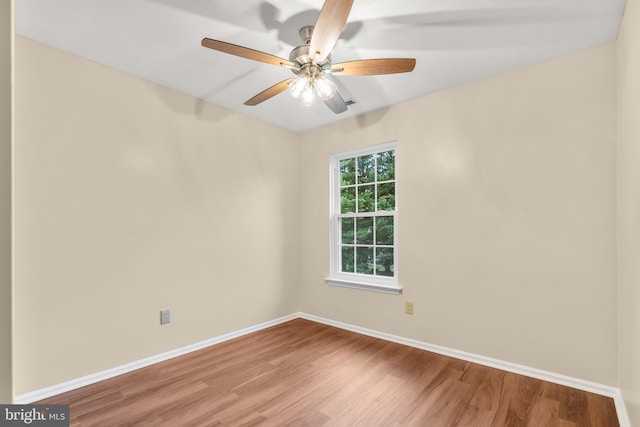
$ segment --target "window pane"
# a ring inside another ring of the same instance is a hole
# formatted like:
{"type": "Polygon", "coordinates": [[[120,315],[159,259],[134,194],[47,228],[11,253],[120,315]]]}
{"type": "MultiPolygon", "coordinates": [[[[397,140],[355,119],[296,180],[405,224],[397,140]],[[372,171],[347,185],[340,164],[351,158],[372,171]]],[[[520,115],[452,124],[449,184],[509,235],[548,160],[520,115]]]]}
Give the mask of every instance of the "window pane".
{"type": "Polygon", "coordinates": [[[345,283],[358,282],[384,286],[395,281],[396,274],[394,266],[396,249],[395,232],[397,209],[396,204],[395,143],[387,143],[365,149],[360,149],[336,154],[331,157],[332,188],[330,193],[332,206],[331,219],[332,239],[331,258],[332,278],[343,279],[345,283]]]}
{"type": "Polygon", "coordinates": [[[378,184],[378,198],[377,211],[391,211],[395,210],[395,182],[388,182],[390,183],[378,184]]]}
{"type": "Polygon", "coordinates": [[[354,157],[349,159],[345,159],[340,161],[340,174],[341,186],[355,185],[355,161],[354,157]]]}
{"type": "Polygon", "coordinates": [[[375,196],[374,185],[368,185],[364,186],[358,186],[358,212],[373,212],[375,209],[375,196]]]}
{"type": "Polygon", "coordinates": [[[394,259],[393,248],[376,248],[376,275],[383,276],[394,276],[394,259]]]}
{"type": "Polygon", "coordinates": [[[388,152],[377,153],[377,172],[378,176],[377,181],[395,180],[395,151],[386,151],[388,152]]]}
{"type": "Polygon", "coordinates": [[[394,218],[391,216],[385,216],[383,217],[377,217],[375,223],[376,221],[376,245],[394,245],[394,218]]]}
{"type": "Polygon", "coordinates": [[[375,157],[373,154],[371,155],[359,157],[357,162],[358,176],[358,184],[374,182],[375,178],[375,157]]]}
{"type": "Polygon", "coordinates": [[[342,239],[341,237],[342,244],[349,244],[354,245],[354,218],[342,218],[341,223],[341,233],[342,239]]]}
{"type": "Polygon", "coordinates": [[[354,213],[356,210],[355,187],[351,187],[347,188],[340,189],[341,195],[341,213],[354,213]]]}
{"type": "Polygon", "coordinates": [[[373,247],[356,247],[356,273],[365,274],[373,274],[373,247]]]}
{"type": "Polygon", "coordinates": [[[341,252],[341,258],[342,270],[340,271],[354,273],[354,247],[348,246],[343,246],[341,252]]]}
{"type": "Polygon", "coordinates": [[[373,244],[373,217],[366,217],[364,218],[358,218],[356,226],[356,243],[369,245],[373,244]]]}

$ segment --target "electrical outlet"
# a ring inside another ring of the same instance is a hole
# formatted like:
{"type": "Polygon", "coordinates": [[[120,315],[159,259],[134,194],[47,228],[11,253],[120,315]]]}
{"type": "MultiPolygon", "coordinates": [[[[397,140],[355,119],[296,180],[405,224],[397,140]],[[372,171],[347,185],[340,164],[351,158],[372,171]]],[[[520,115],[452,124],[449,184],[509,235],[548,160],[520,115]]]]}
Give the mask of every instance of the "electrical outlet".
{"type": "Polygon", "coordinates": [[[170,323],[170,310],[168,309],[166,310],[161,310],[160,313],[160,324],[162,325],[170,323]]]}
{"type": "Polygon", "coordinates": [[[414,314],[414,305],[413,301],[405,301],[405,314],[412,315],[414,314]]]}

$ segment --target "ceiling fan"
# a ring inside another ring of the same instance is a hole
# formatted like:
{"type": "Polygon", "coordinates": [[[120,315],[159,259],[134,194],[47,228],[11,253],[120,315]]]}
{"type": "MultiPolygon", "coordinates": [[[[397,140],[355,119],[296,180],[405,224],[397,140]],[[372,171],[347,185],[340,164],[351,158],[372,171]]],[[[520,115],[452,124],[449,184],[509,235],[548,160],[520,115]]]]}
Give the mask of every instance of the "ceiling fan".
{"type": "Polygon", "coordinates": [[[346,111],[348,104],[340,94],[335,84],[328,76],[357,76],[391,74],[409,72],[413,71],[416,61],[412,58],[387,58],[358,60],[333,64],[330,54],[344,28],[353,4],[353,0],[325,0],[315,25],[302,27],[299,32],[304,44],[293,49],[287,59],[245,47],[205,37],[200,44],[205,47],[236,56],[290,69],[296,77],[286,79],[266,89],[245,102],[249,106],[255,106],[289,89],[292,95],[306,105],[311,105],[315,99],[319,98],[336,114],[346,111]]]}

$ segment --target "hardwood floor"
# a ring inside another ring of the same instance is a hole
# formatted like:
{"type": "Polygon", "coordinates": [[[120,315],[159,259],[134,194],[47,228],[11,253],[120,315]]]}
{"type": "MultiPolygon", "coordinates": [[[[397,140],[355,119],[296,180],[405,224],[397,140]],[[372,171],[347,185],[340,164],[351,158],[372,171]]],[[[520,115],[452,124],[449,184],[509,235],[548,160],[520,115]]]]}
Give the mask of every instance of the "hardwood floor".
{"type": "Polygon", "coordinates": [[[292,321],[51,398],[38,403],[70,403],[71,426],[324,426],[563,426],[613,427],[618,425],[613,401],[609,398],[463,361],[301,319],[292,321]]]}

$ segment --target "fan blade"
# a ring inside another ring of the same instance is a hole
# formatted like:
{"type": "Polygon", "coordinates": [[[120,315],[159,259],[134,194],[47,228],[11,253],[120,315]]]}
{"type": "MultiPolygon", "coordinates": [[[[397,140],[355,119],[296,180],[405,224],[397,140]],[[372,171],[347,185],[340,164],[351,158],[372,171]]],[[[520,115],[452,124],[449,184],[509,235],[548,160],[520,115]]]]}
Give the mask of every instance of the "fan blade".
{"type": "Polygon", "coordinates": [[[338,91],[329,99],[324,101],[324,102],[334,113],[339,114],[347,111],[347,104],[343,98],[338,91]]]}
{"type": "Polygon", "coordinates": [[[277,95],[286,90],[291,82],[295,80],[294,78],[290,78],[276,84],[261,92],[245,102],[244,104],[250,106],[255,106],[277,95]]]}
{"type": "Polygon", "coordinates": [[[369,59],[352,61],[334,64],[331,69],[332,74],[344,76],[378,75],[411,72],[415,69],[416,60],[412,58],[383,58],[379,59],[369,59]]]}
{"type": "Polygon", "coordinates": [[[294,65],[291,61],[259,51],[245,47],[217,40],[207,38],[203,38],[202,43],[201,41],[202,46],[222,52],[240,57],[278,66],[294,67],[294,65]]]}
{"type": "Polygon", "coordinates": [[[327,57],[339,38],[344,28],[354,0],[326,0],[323,5],[316,23],[314,29],[310,43],[309,55],[312,60],[317,63],[321,62],[327,57]]]}

